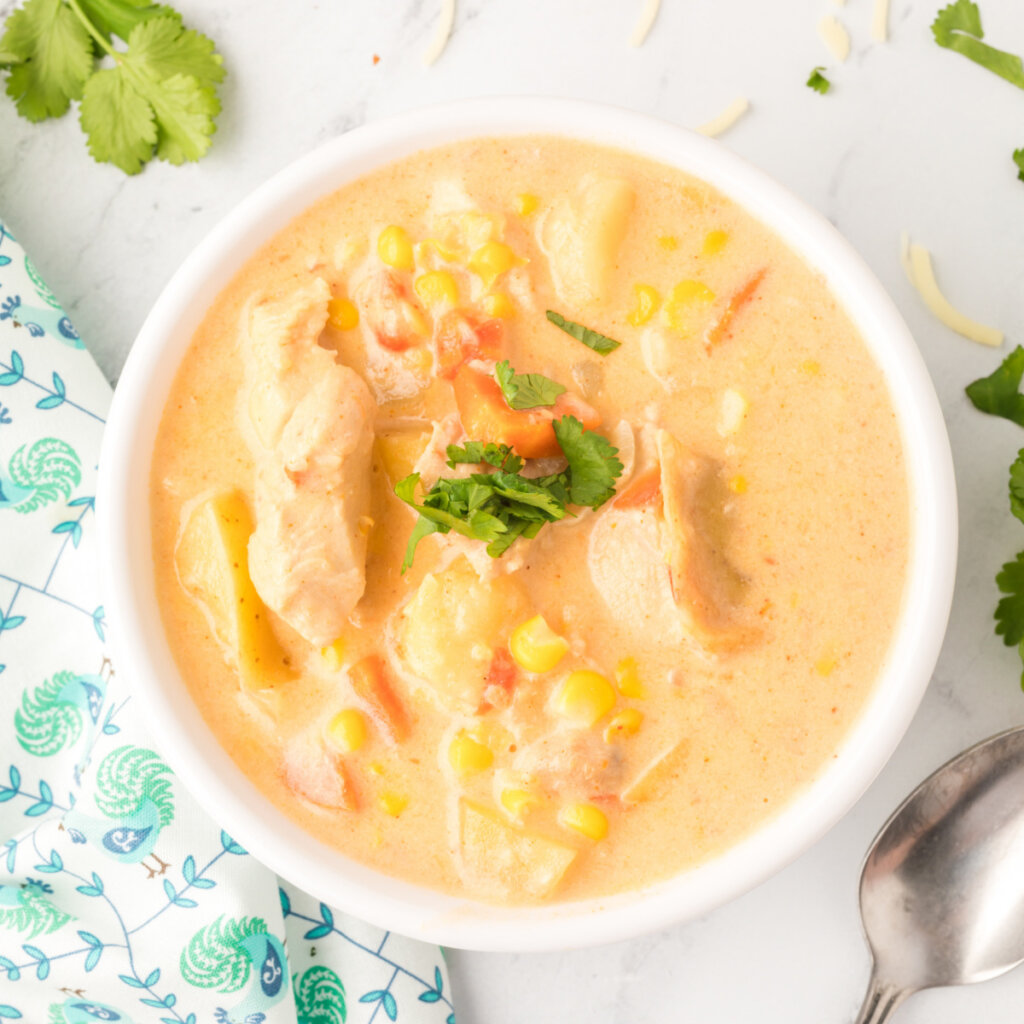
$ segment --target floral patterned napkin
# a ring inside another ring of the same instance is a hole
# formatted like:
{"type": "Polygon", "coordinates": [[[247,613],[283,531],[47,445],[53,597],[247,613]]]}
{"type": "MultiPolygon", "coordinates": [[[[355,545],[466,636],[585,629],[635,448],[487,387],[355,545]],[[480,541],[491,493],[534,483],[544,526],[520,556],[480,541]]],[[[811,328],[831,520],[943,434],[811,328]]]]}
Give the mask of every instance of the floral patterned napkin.
{"type": "Polygon", "coordinates": [[[111,391],[74,328],[4,224],[0,220],[0,1018],[39,1024],[84,1024],[98,1020],[140,1024],[335,1024],[398,1020],[412,1024],[455,1024],[441,950],[381,930],[329,908],[274,876],[202,812],[159,756],[136,718],[129,679],[120,678],[105,653],[107,625],[97,586],[94,499],[98,453],[111,391]]]}

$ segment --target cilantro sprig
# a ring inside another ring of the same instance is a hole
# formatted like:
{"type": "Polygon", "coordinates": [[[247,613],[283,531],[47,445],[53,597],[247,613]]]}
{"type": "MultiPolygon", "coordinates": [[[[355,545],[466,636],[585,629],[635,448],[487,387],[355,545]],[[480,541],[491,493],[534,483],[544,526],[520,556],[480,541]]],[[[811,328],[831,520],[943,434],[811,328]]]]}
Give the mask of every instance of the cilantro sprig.
{"type": "Polygon", "coordinates": [[[128,174],[135,174],[154,156],[175,164],[197,160],[208,151],[220,106],[215,88],[224,78],[223,62],[210,39],[184,26],[179,14],[168,6],[139,0],[30,0],[9,16],[0,44],[0,69],[8,72],[6,89],[20,115],[34,122],[65,115],[73,101],[80,102],[80,122],[86,134],[89,151],[97,161],[112,163],[128,174]],[[99,68],[99,60],[106,60],[112,66],[99,68]]]}
{"type": "Polygon", "coordinates": [[[525,462],[509,446],[470,440],[463,446],[450,445],[447,450],[449,467],[467,463],[490,467],[489,471],[473,473],[467,477],[438,479],[419,502],[415,497],[420,474],[413,473],[396,484],[395,494],[420,514],[410,536],[401,569],[403,573],[412,567],[418,542],[428,535],[453,531],[486,544],[489,556],[500,557],[519,537],[534,538],[544,525],[570,516],[569,505],[597,508],[613,496],[615,482],[624,470],[616,449],[601,434],[585,429],[580,421],[569,415],[553,421],[553,429],[569,466],[562,472],[542,477],[524,477],[521,472],[525,462]]]}
{"type": "MultiPolygon", "coordinates": [[[[1019,391],[1024,372],[1024,347],[1018,346],[991,375],[975,381],[966,388],[967,395],[979,410],[1024,426],[1024,396],[1019,391]]],[[[1020,551],[1012,561],[1006,562],[996,576],[996,582],[999,592],[1004,595],[999,601],[995,611],[995,633],[1002,637],[1006,646],[1017,646],[1024,663],[1024,551],[1020,551]]],[[[1009,469],[1008,491],[1011,513],[1024,523],[1024,449],[1021,449],[1009,469]]],[[[1024,689],[1024,671],[1022,671],[1021,684],[1024,689]]]]}
{"type": "Polygon", "coordinates": [[[559,395],[567,391],[564,386],[541,374],[517,374],[508,360],[503,360],[495,366],[495,377],[508,406],[514,410],[524,410],[554,405],[559,395]]]}

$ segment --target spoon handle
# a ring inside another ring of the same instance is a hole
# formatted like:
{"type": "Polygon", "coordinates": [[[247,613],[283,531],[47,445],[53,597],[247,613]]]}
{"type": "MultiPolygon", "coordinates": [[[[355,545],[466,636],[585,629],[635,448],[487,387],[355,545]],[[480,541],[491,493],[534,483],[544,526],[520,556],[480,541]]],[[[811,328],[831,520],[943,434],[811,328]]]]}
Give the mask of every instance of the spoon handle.
{"type": "Polygon", "coordinates": [[[893,1012],[911,993],[881,979],[877,970],[873,969],[867,993],[855,1024],[883,1024],[893,1012]]]}

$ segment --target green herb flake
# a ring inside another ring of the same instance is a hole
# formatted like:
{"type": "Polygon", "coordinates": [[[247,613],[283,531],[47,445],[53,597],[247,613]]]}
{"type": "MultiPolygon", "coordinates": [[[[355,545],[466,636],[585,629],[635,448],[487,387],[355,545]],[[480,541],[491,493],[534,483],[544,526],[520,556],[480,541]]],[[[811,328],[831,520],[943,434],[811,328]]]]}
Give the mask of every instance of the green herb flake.
{"type": "Polygon", "coordinates": [[[828,93],[831,87],[831,82],[825,77],[823,73],[825,69],[822,65],[814,68],[807,80],[806,85],[813,90],[823,95],[828,93]]]}
{"type": "Polygon", "coordinates": [[[1024,182],[1024,146],[1022,148],[1015,150],[1012,155],[1012,159],[1018,170],[1018,179],[1024,182]]]}
{"type": "Polygon", "coordinates": [[[90,152],[97,161],[112,163],[128,174],[135,174],[155,156],[174,164],[200,159],[208,150],[220,107],[215,88],[224,78],[222,59],[208,38],[183,26],[180,15],[168,6],[138,0],[29,0],[9,17],[0,44],[0,67],[8,70],[7,91],[20,114],[33,122],[65,114],[72,100],[81,100],[80,118],[90,152]],[[97,57],[107,60],[113,66],[98,68],[97,57]]]}
{"type": "Polygon", "coordinates": [[[966,387],[966,393],[973,404],[980,411],[1007,419],[1024,427],[1024,397],[1019,390],[1021,380],[1024,375],[1024,347],[1018,345],[991,375],[978,379],[966,387]]]}
{"type": "MultiPolygon", "coordinates": [[[[1024,662],[1024,596],[1024,550],[1017,555],[1016,560],[1005,563],[996,577],[996,582],[1000,592],[1006,595],[998,603],[995,614],[996,623],[995,632],[1002,637],[1006,646],[1017,646],[1024,662]]],[[[1022,672],[1021,684],[1024,689],[1024,672],[1022,672]]]]}
{"type": "Polygon", "coordinates": [[[585,430],[579,420],[571,416],[565,416],[552,422],[556,437],[569,463],[569,491],[572,503],[596,509],[614,495],[614,484],[623,471],[623,464],[617,457],[618,451],[605,437],[593,431],[585,430]]]}
{"type": "Polygon", "coordinates": [[[549,309],[546,314],[548,320],[554,325],[602,356],[606,356],[619,347],[621,343],[605,335],[565,318],[560,314],[549,309]]]}
{"type": "Polygon", "coordinates": [[[982,41],[984,35],[978,5],[970,0],[956,0],[938,13],[931,27],[936,43],[940,46],[957,52],[1018,87],[1024,89],[1024,64],[1019,56],[997,49],[982,41]]]}
{"type": "Polygon", "coordinates": [[[504,360],[495,366],[495,376],[507,404],[512,410],[526,410],[541,407],[549,407],[554,405],[559,395],[567,391],[564,386],[541,374],[517,374],[508,361],[504,360]]]}
{"type": "Polygon", "coordinates": [[[1018,452],[1017,458],[1011,466],[1009,473],[1009,494],[1011,511],[1018,520],[1024,522],[1024,448],[1018,452]]]}

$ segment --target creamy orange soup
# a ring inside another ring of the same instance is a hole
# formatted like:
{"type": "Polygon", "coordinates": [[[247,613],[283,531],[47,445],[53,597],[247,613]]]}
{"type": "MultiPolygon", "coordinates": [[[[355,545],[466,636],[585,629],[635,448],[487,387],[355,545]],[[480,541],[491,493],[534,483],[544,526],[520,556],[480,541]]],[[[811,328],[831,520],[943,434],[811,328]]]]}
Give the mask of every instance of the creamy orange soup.
{"type": "Polygon", "coordinates": [[[634,889],[702,862],[750,833],[822,772],[872,693],[899,611],[907,564],[909,503],[903,452],[887,388],[856,330],[816,272],[762,225],[703,181],[627,153],[552,137],[469,140],[391,164],[317,202],[255,254],[207,312],[176,378],[160,427],[151,474],[153,550],[166,633],[193,698],[230,756],[275,806],[342,853],[411,882],[506,903],[580,899],[634,889]]]}

